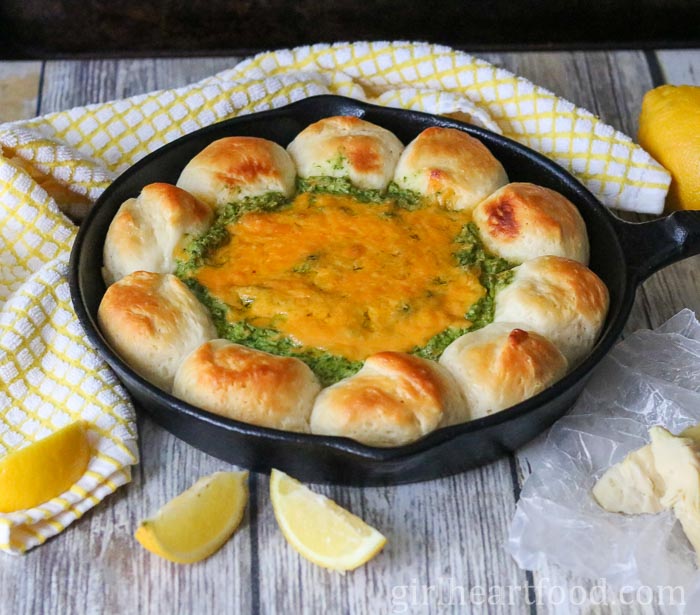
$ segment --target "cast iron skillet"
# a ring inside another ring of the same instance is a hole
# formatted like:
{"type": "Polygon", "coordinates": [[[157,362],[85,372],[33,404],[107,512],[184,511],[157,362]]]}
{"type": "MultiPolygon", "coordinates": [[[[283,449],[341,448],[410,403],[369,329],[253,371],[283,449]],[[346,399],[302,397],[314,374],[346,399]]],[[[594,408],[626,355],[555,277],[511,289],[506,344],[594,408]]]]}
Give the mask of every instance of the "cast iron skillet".
{"type": "Polygon", "coordinates": [[[427,114],[375,106],[336,96],[318,96],[282,108],[231,119],[184,136],[153,153],[130,168],[106,190],[80,228],[70,260],[70,285],[75,309],[89,339],[115,371],[141,408],[172,433],[205,452],[235,464],[265,473],[275,466],[304,481],[370,485],[414,482],[450,475],[485,463],[514,450],[536,436],[570,408],[593,369],[619,337],[632,306],[637,285],[658,269],[700,251],[700,212],[679,212],[652,222],[633,224],[618,220],[576,180],[554,162],[513,141],[474,126],[427,114]],[[290,433],[251,425],[210,414],[163,392],[133,372],[106,342],[97,325],[96,315],[105,287],[100,272],[104,239],[110,222],[124,200],[137,195],[145,184],[158,181],[175,183],[183,166],[209,143],[221,137],[235,135],[264,137],[285,146],[307,125],[331,115],[354,115],[388,128],[406,144],[427,126],[455,127],[480,139],[503,164],[511,181],[528,181],[557,190],[577,205],[587,225],[591,246],[591,268],[602,278],[610,292],[610,309],[601,337],[589,357],[563,379],[540,394],[502,412],[464,424],[441,429],[412,444],[393,448],[373,448],[345,438],[290,433]]]}

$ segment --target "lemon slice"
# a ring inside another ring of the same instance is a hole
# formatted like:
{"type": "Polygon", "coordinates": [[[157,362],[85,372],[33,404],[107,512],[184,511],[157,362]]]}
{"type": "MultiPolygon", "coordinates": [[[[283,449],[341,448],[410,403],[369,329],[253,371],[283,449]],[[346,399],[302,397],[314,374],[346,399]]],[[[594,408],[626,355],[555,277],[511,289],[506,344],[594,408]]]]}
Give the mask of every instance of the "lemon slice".
{"type": "Polygon", "coordinates": [[[142,521],[134,536],[144,548],[153,553],[176,563],[192,563],[202,560],[216,552],[231,536],[241,522],[248,499],[248,471],[240,472],[218,472],[200,479],[188,489],[161,507],[153,518],[142,521]]]}
{"type": "Polygon", "coordinates": [[[270,493],[276,519],[281,530],[286,539],[303,557],[320,566],[338,571],[352,570],[364,564],[376,555],[386,543],[386,538],[375,529],[331,500],[310,490],[283,472],[273,469],[270,481],[270,493]]]}
{"type": "Polygon", "coordinates": [[[65,492],[82,477],[86,470],[91,456],[85,421],[76,421],[43,439],[10,453],[0,461],[0,512],[11,512],[31,508],[43,503],[65,492]]]}

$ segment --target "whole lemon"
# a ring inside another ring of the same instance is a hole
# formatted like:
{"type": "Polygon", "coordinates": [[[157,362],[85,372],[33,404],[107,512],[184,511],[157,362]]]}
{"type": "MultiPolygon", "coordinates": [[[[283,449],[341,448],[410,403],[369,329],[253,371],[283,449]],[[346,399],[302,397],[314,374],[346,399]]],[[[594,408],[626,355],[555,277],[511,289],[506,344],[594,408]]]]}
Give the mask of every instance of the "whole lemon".
{"type": "Polygon", "coordinates": [[[664,85],[647,92],[643,100],[639,123],[638,141],[651,155],[671,173],[672,181],[667,201],[667,207],[671,209],[700,209],[700,87],[687,85],[664,85]]]}

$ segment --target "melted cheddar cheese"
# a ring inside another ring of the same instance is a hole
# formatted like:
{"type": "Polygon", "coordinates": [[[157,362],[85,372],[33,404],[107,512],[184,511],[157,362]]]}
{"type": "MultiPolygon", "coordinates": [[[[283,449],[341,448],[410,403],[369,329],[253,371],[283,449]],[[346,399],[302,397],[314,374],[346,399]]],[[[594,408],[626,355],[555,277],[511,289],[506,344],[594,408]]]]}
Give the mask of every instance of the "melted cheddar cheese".
{"type": "Polygon", "coordinates": [[[228,320],[244,320],[255,326],[275,329],[306,347],[312,347],[356,361],[383,350],[409,351],[449,327],[468,327],[471,323],[464,317],[470,306],[486,293],[475,275],[459,267],[454,256],[454,240],[471,216],[429,205],[412,211],[397,207],[394,203],[366,204],[347,196],[302,193],[288,206],[277,211],[246,213],[227,227],[231,240],[217,249],[196,273],[196,279],[215,297],[229,305],[228,320]]]}

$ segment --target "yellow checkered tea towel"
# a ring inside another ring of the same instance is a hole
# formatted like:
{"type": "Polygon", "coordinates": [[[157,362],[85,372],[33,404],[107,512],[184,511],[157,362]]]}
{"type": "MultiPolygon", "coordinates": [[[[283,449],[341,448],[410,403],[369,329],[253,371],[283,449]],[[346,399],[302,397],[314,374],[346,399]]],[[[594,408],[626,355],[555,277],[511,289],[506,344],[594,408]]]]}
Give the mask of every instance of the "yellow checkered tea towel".
{"type": "Polygon", "coordinates": [[[607,206],[660,214],[670,179],[669,174],[628,138],[580,108],[521,78],[466,54],[438,45],[381,42],[310,46],[261,54],[208,79],[180,89],[155,92],[108,103],[92,105],[0,126],[0,456],[41,437],[78,417],[90,421],[94,455],[87,474],[66,494],[30,511],[0,515],[0,548],[18,554],[57,533],[129,478],[129,466],[137,461],[134,413],[122,388],[85,341],[71,306],[66,279],[66,262],[76,230],[63,212],[79,219],[117,174],[150,152],[181,135],[229,117],[281,106],[312,95],[334,93],[381,104],[443,114],[450,114],[511,137],[550,156],[575,173],[607,206]]]}
{"type": "Polygon", "coordinates": [[[130,466],[137,461],[135,415],[127,396],[105,364],[87,344],[72,308],[66,275],[69,250],[76,230],[58,209],[52,198],[26,173],[5,158],[0,158],[0,456],[37,440],[78,419],[85,419],[90,425],[88,433],[92,455],[86,473],[70,490],[33,509],[0,514],[0,549],[15,554],[22,553],[61,531],[107,495],[130,480],[130,466]]]}

